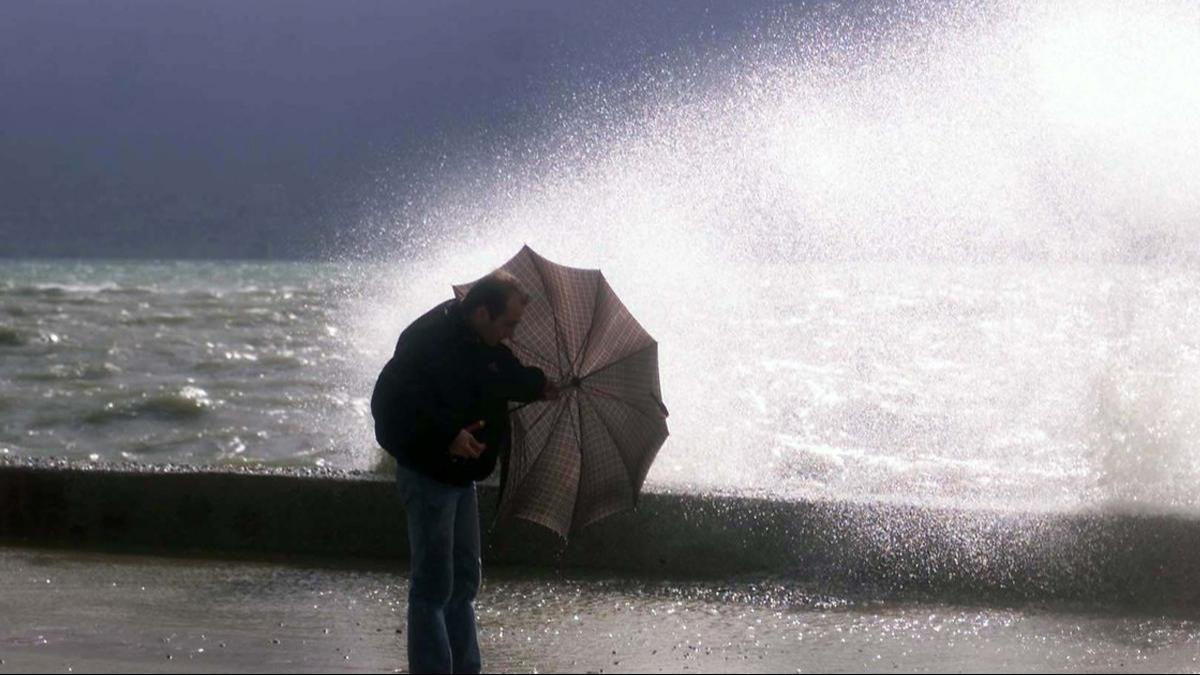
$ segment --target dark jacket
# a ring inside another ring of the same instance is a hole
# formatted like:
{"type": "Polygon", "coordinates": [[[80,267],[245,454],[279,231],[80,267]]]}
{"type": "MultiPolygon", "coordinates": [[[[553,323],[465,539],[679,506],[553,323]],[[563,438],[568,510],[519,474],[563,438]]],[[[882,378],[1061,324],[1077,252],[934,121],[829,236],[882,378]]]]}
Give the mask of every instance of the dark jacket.
{"type": "Polygon", "coordinates": [[[394,355],[384,367],[376,383],[371,403],[377,441],[401,465],[448,484],[463,485],[490,476],[501,454],[507,453],[511,438],[508,401],[533,401],[541,396],[547,378],[540,369],[523,366],[506,345],[487,346],[468,325],[455,299],[442,303],[413,322],[399,337],[394,355]],[[449,447],[459,431],[481,419],[486,426],[474,436],[488,447],[478,459],[467,459],[450,456],[449,447]]]}

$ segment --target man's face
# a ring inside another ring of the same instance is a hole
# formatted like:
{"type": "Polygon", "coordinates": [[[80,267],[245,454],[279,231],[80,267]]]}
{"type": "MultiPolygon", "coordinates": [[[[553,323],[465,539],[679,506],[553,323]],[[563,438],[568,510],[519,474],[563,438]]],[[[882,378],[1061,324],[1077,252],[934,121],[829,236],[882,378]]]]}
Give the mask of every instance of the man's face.
{"type": "Polygon", "coordinates": [[[523,315],[525,307],[518,296],[510,296],[505,312],[501,315],[493,319],[488,316],[486,308],[480,308],[487,320],[482,323],[479,331],[481,339],[488,345],[494,346],[507,339],[512,337],[523,315]]]}

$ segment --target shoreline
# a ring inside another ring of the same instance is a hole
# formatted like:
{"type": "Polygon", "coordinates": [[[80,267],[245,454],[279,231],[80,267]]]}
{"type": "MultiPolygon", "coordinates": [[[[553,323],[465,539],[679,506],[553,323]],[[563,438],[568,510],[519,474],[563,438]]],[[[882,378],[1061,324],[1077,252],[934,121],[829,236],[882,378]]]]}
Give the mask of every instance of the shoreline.
{"type": "MultiPolygon", "coordinates": [[[[790,501],[722,495],[645,492],[637,510],[614,516],[577,534],[566,546],[547,530],[518,520],[494,528],[496,488],[479,485],[485,564],[585,570],[670,579],[776,578],[873,596],[995,603],[1067,600],[1119,607],[1191,613],[1200,611],[1200,520],[1154,515],[1017,513],[846,502],[790,501]]],[[[0,543],[117,552],[249,558],[293,556],[346,559],[406,559],[407,545],[401,507],[388,475],[325,469],[255,467],[243,470],[143,465],[77,465],[65,460],[8,461],[0,462],[0,543]]]]}

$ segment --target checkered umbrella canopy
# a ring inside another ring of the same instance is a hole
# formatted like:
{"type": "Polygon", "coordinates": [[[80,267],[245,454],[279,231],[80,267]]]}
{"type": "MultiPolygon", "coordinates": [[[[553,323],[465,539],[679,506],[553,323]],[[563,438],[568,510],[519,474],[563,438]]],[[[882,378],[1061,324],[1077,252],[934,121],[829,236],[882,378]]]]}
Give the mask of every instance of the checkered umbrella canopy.
{"type": "MultiPolygon", "coordinates": [[[[513,440],[499,516],[513,516],[545,526],[564,537],[614,513],[634,507],[652,461],[668,435],[659,381],[657,344],[627,311],[599,271],[571,268],[552,263],[526,246],[501,268],[515,275],[532,298],[509,345],[523,363],[542,368],[550,379],[566,387],[560,398],[513,408],[513,440]]],[[[472,284],[454,286],[457,298],[463,298],[472,284]]]]}

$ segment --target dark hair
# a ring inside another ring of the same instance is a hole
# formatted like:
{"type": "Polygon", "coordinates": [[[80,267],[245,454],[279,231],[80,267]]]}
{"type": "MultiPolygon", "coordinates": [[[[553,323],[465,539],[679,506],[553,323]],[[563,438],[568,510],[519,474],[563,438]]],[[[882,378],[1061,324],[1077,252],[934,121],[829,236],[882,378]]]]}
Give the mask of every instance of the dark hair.
{"type": "Polygon", "coordinates": [[[523,304],[529,302],[530,296],[524,290],[515,276],[508,272],[501,270],[496,270],[474,283],[461,302],[461,309],[468,314],[481,305],[486,307],[490,318],[494,320],[505,313],[510,297],[518,296],[523,304]]]}

